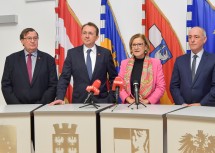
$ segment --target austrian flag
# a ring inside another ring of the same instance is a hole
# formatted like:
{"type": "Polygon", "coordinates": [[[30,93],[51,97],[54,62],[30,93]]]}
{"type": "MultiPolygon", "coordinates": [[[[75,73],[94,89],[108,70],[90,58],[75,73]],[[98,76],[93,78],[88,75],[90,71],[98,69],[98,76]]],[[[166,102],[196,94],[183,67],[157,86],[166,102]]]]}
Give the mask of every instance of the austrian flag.
{"type": "MultiPolygon", "coordinates": [[[[56,14],[56,43],[55,50],[56,60],[56,64],[58,67],[58,71],[59,77],[62,72],[63,64],[66,56],[67,50],[80,45],[82,44],[81,35],[81,25],[78,19],[75,14],[71,8],[69,4],[66,0],[56,0],[56,6],[55,10],[56,14]]],[[[72,82],[71,80],[71,84],[68,86],[65,98],[65,101],[71,103],[72,101],[72,82]]]]}

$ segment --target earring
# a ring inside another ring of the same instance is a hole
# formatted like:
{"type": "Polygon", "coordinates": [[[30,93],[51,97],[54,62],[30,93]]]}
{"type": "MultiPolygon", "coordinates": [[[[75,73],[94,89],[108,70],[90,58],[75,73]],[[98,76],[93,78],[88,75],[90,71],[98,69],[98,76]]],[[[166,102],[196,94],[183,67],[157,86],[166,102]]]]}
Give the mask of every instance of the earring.
{"type": "Polygon", "coordinates": [[[144,52],[145,56],[148,52],[146,49],[144,52]]]}

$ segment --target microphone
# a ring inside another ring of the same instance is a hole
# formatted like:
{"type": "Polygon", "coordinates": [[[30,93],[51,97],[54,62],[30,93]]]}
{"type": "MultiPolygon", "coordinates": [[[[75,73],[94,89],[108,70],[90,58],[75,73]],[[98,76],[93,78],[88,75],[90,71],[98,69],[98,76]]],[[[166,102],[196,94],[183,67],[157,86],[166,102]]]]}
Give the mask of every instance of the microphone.
{"type": "Polygon", "coordinates": [[[92,85],[93,86],[87,86],[86,90],[88,93],[87,97],[84,102],[85,103],[86,103],[90,100],[92,95],[99,95],[100,91],[99,88],[101,84],[101,81],[99,80],[95,80],[92,85]]]}
{"type": "Polygon", "coordinates": [[[100,84],[101,86],[101,81],[99,80],[95,80],[92,85],[93,86],[87,86],[86,90],[89,94],[91,92],[95,95],[99,95],[100,91],[99,90],[100,84]]]}
{"type": "Polygon", "coordinates": [[[118,78],[117,76],[113,82],[112,90],[115,91],[115,99],[116,97],[115,102],[118,103],[119,91],[121,91],[123,86],[123,79],[122,81],[121,77],[118,76],[118,78]]]}
{"type": "Polygon", "coordinates": [[[137,106],[139,103],[139,84],[137,80],[134,80],[133,84],[134,90],[134,92],[135,102],[137,106]]]}

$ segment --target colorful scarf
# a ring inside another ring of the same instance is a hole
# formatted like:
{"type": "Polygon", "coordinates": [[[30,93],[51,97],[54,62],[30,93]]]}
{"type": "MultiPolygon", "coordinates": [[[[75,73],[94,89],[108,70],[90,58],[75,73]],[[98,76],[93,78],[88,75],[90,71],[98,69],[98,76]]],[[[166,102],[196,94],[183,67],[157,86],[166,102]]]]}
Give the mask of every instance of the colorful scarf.
{"type": "MultiPolygon", "coordinates": [[[[143,65],[141,80],[140,86],[139,93],[144,99],[147,98],[149,94],[151,94],[153,83],[153,76],[152,63],[149,56],[145,56],[145,57],[143,65]]],[[[135,60],[133,56],[132,58],[130,58],[127,64],[124,78],[125,84],[125,90],[129,93],[131,93],[131,89],[130,82],[131,75],[135,60]]]]}

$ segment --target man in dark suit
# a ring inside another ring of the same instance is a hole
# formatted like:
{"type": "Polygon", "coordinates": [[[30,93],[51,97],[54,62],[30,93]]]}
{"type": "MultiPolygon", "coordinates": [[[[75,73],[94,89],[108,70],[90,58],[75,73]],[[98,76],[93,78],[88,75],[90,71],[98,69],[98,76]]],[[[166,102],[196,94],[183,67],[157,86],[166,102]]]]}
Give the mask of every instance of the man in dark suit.
{"type": "Polygon", "coordinates": [[[6,59],[4,70],[1,83],[2,83],[2,89],[3,95],[7,104],[45,104],[49,103],[54,100],[56,95],[57,77],[56,67],[54,58],[48,54],[38,50],[38,41],[39,37],[37,32],[31,28],[26,28],[21,32],[20,36],[20,40],[24,48],[23,50],[9,55],[6,59]]]}
{"type": "Polygon", "coordinates": [[[215,54],[211,54],[206,52],[203,47],[207,39],[206,35],[205,30],[199,27],[194,27],[189,31],[188,38],[189,44],[191,51],[191,53],[183,55],[177,58],[175,63],[170,86],[170,90],[175,103],[175,104],[179,105],[192,106],[215,106],[215,54]]]}
{"type": "Polygon", "coordinates": [[[107,85],[107,78],[109,78],[110,83],[112,86],[113,81],[117,75],[117,73],[113,61],[112,56],[110,51],[102,47],[95,45],[96,40],[99,38],[98,33],[99,35],[99,30],[97,26],[93,23],[90,22],[82,26],[81,37],[84,45],[73,48],[68,51],[66,59],[64,63],[63,70],[58,82],[57,89],[57,96],[55,101],[51,103],[51,105],[58,104],[64,104],[64,98],[68,84],[70,83],[71,75],[73,78],[73,88],[72,103],[83,103],[85,100],[88,94],[85,87],[92,85],[94,81],[98,79],[101,81],[101,85],[99,89],[101,93],[97,96],[93,96],[93,101],[96,103],[113,103],[113,96],[112,92],[108,92],[107,85]],[[88,66],[90,65],[90,73],[89,74],[88,66]],[[88,57],[90,57],[90,64],[88,62],[88,57]],[[88,55],[88,50],[91,50],[88,55]]]}

